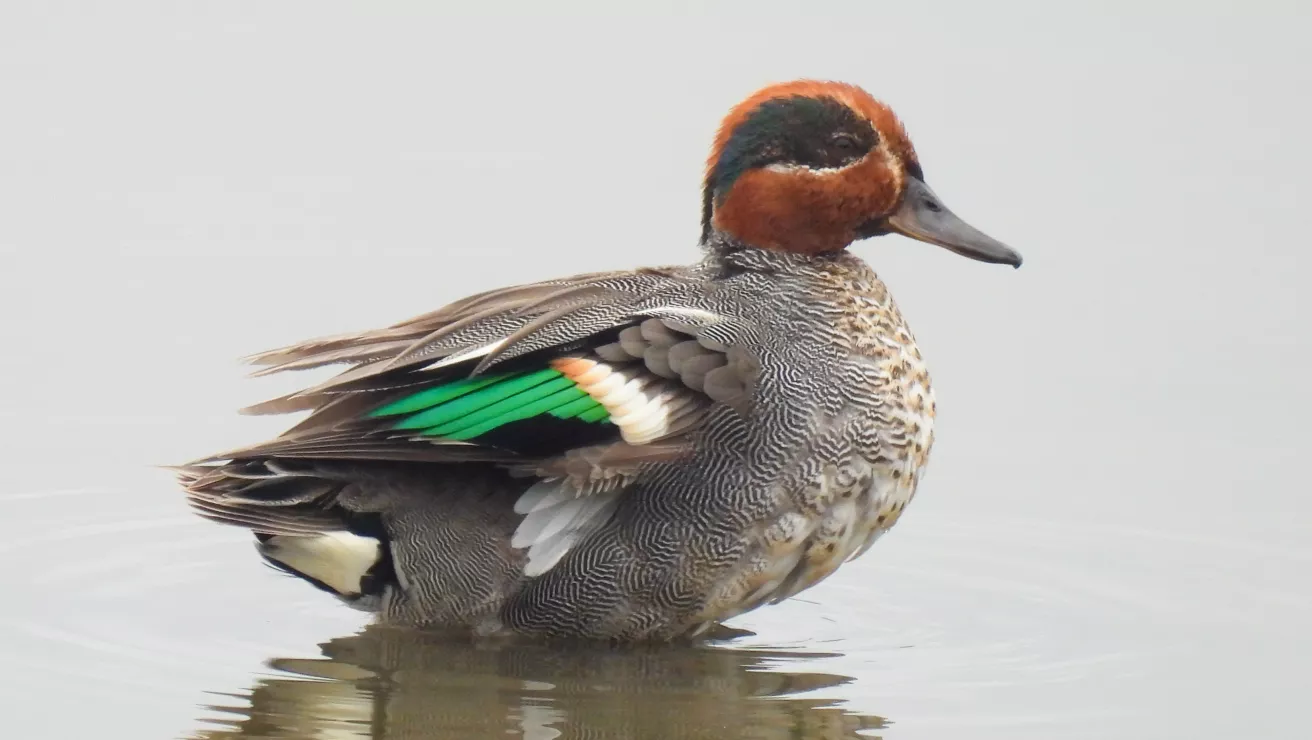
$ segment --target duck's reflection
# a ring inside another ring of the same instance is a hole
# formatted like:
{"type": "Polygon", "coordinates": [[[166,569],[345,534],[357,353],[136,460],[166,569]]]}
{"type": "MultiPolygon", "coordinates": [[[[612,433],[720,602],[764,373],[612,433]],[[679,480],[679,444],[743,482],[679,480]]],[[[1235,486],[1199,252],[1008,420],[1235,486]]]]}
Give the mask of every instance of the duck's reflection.
{"type": "Polygon", "coordinates": [[[797,695],[849,682],[848,676],[788,672],[787,667],[822,655],[702,646],[612,650],[600,647],[461,644],[438,636],[373,627],[361,634],[322,644],[324,659],[276,659],[271,664],[285,675],[259,679],[249,694],[226,695],[229,700],[213,706],[196,738],[365,738],[395,740],[426,738],[740,738],[868,738],[857,731],[883,727],[881,718],[850,713],[833,700],[797,695]]]}

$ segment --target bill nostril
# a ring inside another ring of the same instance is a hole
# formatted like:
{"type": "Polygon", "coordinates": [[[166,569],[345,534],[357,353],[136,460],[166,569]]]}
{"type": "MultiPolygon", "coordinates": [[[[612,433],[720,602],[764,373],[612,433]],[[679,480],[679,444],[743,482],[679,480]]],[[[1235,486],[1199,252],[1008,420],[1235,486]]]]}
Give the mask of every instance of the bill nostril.
{"type": "Polygon", "coordinates": [[[924,201],[925,208],[931,212],[938,213],[942,211],[942,206],[932,199],[926,198],[924,201]]]}

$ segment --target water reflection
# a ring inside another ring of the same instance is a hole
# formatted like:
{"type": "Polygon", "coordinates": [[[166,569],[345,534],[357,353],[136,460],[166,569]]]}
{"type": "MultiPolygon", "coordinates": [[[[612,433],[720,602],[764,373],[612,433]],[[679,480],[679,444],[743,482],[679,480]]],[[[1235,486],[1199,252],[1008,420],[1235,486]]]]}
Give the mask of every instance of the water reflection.
{"type": "Polygon", "coordinates": [[[538,645],[478,645],[396,629],[371,628],[357,635],[324,642],[321,659],[276,659],[270,664],[282,674],[260,678],[248,693],[223,694],[201,721],[206,727],[192,737],[213,740],[240,738],[365,738],[394,740],[437,737],[521,737],[537,740],[583,738],[794,738],[819,739],[871,737],[866,731],[884,727],[882,718],[849,713],[836,700],[799,695],[849,682],[849,676],[788,671],[789,664],[814,660],[824,655],[711,646],[685,646],[616,650],[599,647],[550,647],[538,645]]]}

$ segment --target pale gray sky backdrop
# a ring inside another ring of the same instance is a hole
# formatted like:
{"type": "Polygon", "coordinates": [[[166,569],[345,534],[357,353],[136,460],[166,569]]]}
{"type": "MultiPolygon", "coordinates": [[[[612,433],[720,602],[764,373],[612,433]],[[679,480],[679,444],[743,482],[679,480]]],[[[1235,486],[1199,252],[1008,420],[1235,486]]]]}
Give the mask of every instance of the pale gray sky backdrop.
{"type": "MultiPolygon", "coordinates": [[[[78,2],[6,0],[0,7],[0,394],[0,497],[105,487],[113,495],[9,501],[0,535],[29,543],[15,557],[64,566],[67,586],[46,588],[29,565],[0,567],[14,650],[65,650],[104,625],[89,613],[113,613],[119,628],[161,636],[230,609],[210,630],[275,630],[246,644],[287,645],[296,628],[276,607],[286,597],[316,616],[333,608],[259,568],[239,533],[181,524],[189,537],[220,537],[197,568],[244,577],[221,587],[175,578],[185,597],[148,596],[112,606],[83,598],[78,562],[103,557],[99,549],[51,554],[40,537],[187,516],[165,477],[144,470],[274,434],[285,421],[237,418],[232,411],[301,380],[243,381],[234,358],[312,335],[375,327],[497,285],[594,270],[695,260],[702,158],[722,113],[763,83],[809,75],[859,83],[902,115],[935,189],[958,214],[1025,253],[1020,272],[979,264],[894,236],[856,246],[892,287],[929,360],[941,406],[938,443],[921,495],[895,534],[808,597],[841,616],[828,629],[839,640],[865,629],[843,619],[872,590],[931,561],[948,570],[1046,533],[1054,542],[1038,552],[1022,549],[992,573],[1061,592],[1081,577],[1100,586],[1075,594],[1136,608],[1089,620],[1061,646],[1091,641],[1142,656],[1123,673],[1088,674],[1066,687],[999,693],[961,711],[966,726],[985,703],[1009,718],[1043,706],[1125,708],[1121,723],[1090,726],[1133,736],[1297,735],[1312,657],[1308,486],[1309,200],[1312,196],[1312,10],[1303,2],[744,2],[740,3],[78,2]],[[32,641],[33,624],[65,637],[32,641]]],[[[257,648],[223,671],[169,674],[166,707],[77,685],[65,707],[83,701],[103,730],[120,714],[148,716],[144,737],[185,727],[202,690],[235,690],[262,657],[257,648]]],[[[960,677],[941,667],[931,681],[906,662],[870,681],[854,662],[854,702],[899,721],[888,737],[934,737],[944,718],[934,697],[960,677]],[[922,676],[924,692],[885,693],[908,676],[922,676]]],[[[786,605],[753,618],[784,640],[808,607],[786,605]]],[[[131,674],[153,693],[155,668],[116,664],[101,651],[105,675],[131,674]]],[[[9,690],[21,717],[49,687],[28,679],[9,690]]],[[[1065,629],[1056,613],[1027,621],[1018,641],[1065,629]]],[[[971,609],[1027,614],[998,594],[981,594],[971,609]]],[[[961,610],[944,582],[926,620],[961,610]]]]}

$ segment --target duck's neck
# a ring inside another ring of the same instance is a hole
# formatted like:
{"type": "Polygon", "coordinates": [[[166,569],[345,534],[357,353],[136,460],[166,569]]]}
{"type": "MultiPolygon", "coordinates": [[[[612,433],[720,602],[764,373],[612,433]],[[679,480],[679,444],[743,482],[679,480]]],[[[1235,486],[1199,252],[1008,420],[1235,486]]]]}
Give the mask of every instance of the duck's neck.
{"type": "Polygon", "coordinates": [[[747,243],[726,232],[711,228],[704,237],[701,244],[704,254],[703,265],[714,269],[718,272],[749,270],[762,272],[791,271],[803,268],[820,266],[855,258],[845,250],[815,254],[797,253],[782,250],[760,248],[747,243]]]}

